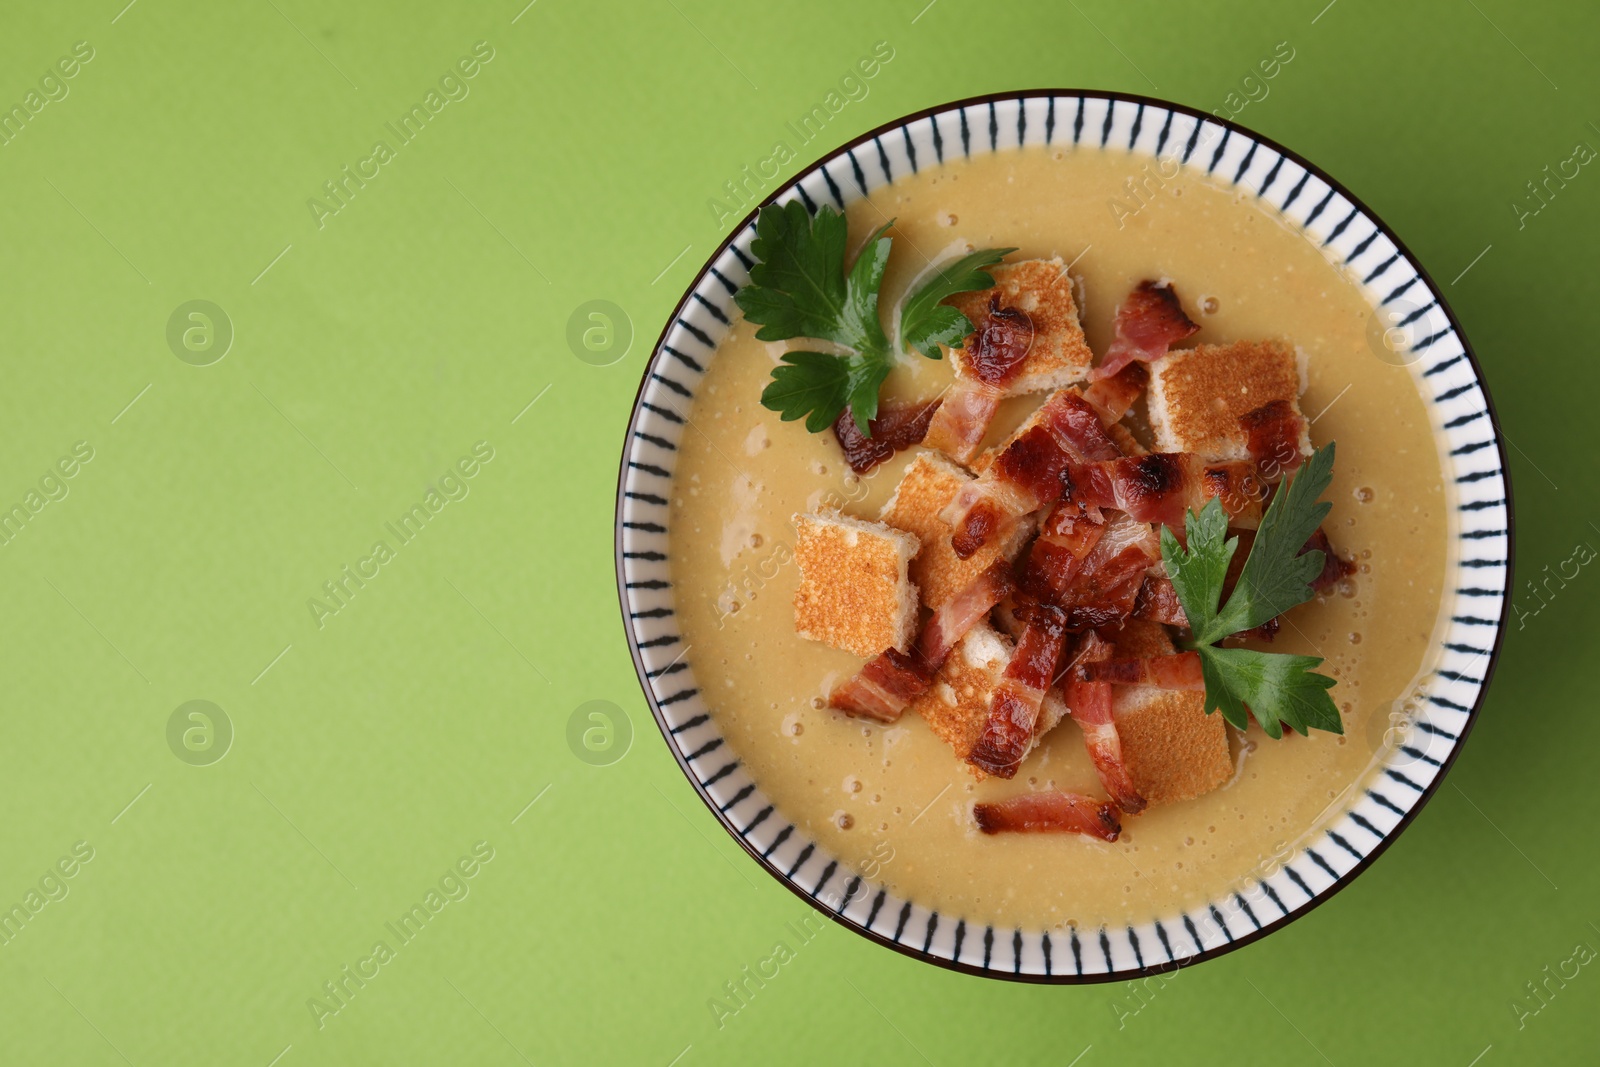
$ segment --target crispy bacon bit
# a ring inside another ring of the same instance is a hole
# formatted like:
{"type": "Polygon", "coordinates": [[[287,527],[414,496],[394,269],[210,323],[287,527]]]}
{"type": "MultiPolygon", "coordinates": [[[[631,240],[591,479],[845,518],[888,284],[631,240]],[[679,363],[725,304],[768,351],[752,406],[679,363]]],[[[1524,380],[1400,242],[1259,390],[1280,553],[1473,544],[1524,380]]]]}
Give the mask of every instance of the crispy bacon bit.
{"type": "Polygon", "coordinates": [[[1090,372],[1090,379],[1096,381],[1116,374],[1132,361],[1152,362],[1164,356],[1171,345],[1193,335],[1200,327],[1186,316],[1175,291],[1170,285],[1147,280],[1140,283],[1118,308],[1115,325],[1115,337],[1100,365],[1090,372]]]}
{"type": "Polygon", "coordinates": [[[929,688],[931,676],[926,676],[919,660],[890,648],[868,663],[853,677],[834,689],[830,696],[830,706],[887,723],[896,722],[907,705],[925,692],[929,688]]]}
{"type": "Polygon", "coordinates": [[[1148,571],[1161,559],[1159,538],[1150,526],[1119,512],[1113,515],[1069,586],[1056,600],[1067,612],[1069,629],[1078,631],[1120,622],[1133,612],[1148,571]]]}
{"type": "Polygon", "coordinates": [[[1173,626],[1188,628],[1190,623],[1170,579],[1165,577],[1147,576],[1139,590],[1132,616],[1138,618],[1173,626]]]}
{"type": "Polygon", "coordinates": [[[1323,570],[1311,582],[1312,588],[1319,593],[1327,593],[1343,579],[1356,571],[1356,564],[1337,555],[1324,529],[1319,527],[1310,538],[1300,554],[1312,550],[1321,550],[1324,554],[1323,570]]]}
{"type": "Polygon", "coordinates": [[[923,443],[928,447],[941,451],[961,463],[969,463],[976,454],[1002,399],[1000,390],[984,382],[972,379],[958,379],[931,420],[923,443]]]}
{"type": "Polygon", "coordinates": [[[1084,399],[1099,412],[1104,423],[1108,426],[1120,421],[1147,387],[1149,380],[1149,371],[1143,363],[1130,363],[1115,374],[1103,377],[1086,387],[1083,392],[1084,399]]]}
{"type": "Polygon", "coordinates": [[[1032,346],[1035,332],[1033,322],[1026,312],[1019,308],[1001,306],[999,292],[992,294],[988,312],[966,344],[967,361],[978,379],[993,385],[1003,385],[1017,375],[1032,346]]]}
{"type": "Polygon", "coordinates": [[[992,775],[1011,779],[1031,746],[1042,701],[1052,683],[1066,637],[1065,614],[1058,609],[1046,605],[1034,609],[993,697],[983,733],[969,755],[968,762],[992,775]]]}
{"type": "Polygon", "coordinates": [[[1103,785],[1115,803],[1125,812],[1135,815],[1147,805],[1137,790],[1122,756],[1120,740],[1113,715],[1113,695],[1111,683],[1089,680],[1085,675],[1087,665],[1111,660],[1114,650],[1111,643],[1091,632],[1086,635],[1075,662],[1068,670],[1063,694],[1073,719],[1083,731],[1088,751],[1103,785]]]}
{"type": "Polygon", "coordinates": [[[869,422],[870,437],[862,434],[856,425],[850,408],[846,407],[834,423],[833,430],[851,469],[858,474],[865,474],[900,451],[921,442],[928,432],[930,422],[942,401],[937,398],[931,402],[902,404],[887,402],[880,405],[878,416],[869,422]]]}
{"type": "Polygon", "coordinates": [[[1067,832],[1084,834],[1108,842],[1117,841],[1121,827],[1116,810],[1111,804],[1078,794],[1051,791],[1023,794],[998,801],[974,804],[974,816],[980,830],[986,834],[1009,832],[1067,832]]]}
{"type": "Polygon", "coordinates": [[[1055,603],[1068,589],[1073,579],[1104,533],[1106,522],[1100,510],[1072,503],[1060,503],[1052,510],[1031,548],[1024,569],[1021,588],[1030,596],[1045,603],[1055,603]]]}
{"type": "Polygon", "coordinates": [[[1259,523],[1262,508],[1252,464],[1244,462],[1209,464],[1194,453],[1152,453],[1148,455],[1084,464],[1069,464],[1062,475],[1068,498],[1085,505],[1121,510],[1142,521],[1170,527],[1181,541],[1184,536],[1184,518],[1186,509],[1200,510],[1209,498],[1220,497],[1233,525],[1252,528],[1259,523]]]}
{"type": "Polygon", "coordinates": [[[1300,438],[1306,422],[1290,401],[1279,399],[1240,416],[1239,422],[1247,437],[1247,450],[1263,480],[1273,484],[1297,468],[1304,458],[1300,451],[1300,438]]]}
{"type": "Polygon", "coordinates": [[[1139,658],[1113,659],[1087,664],[1082,668],[1087,681],[1151,687],[1170,690],[1203,691],[1205,687],[1201,663],[1198,652],[1187,651],[1177,653],[1139,658]]]}
{"type": "Polygon", "coordinates": [[[828,697],[831,707],[888,723],[896,721],[910,703],[927,691],[957,642],[1013,589],[1008,564],[1001,559],[987,569],[964,590],[938,610],[925,625],[909,656],[890,648],[865,665],[859,673],[837,686],[828,697]]]}
{"type": "Polygon", "coordinates": [[[1069,464],[1111,460],[1123,454],[1108,435],[1097,411],[1075,388],[1056,391],[1034,415],[1029,426],[1012,441],[979,478],[962,486],[940,516],[953,527],[952,545],[959,558],[968,558],[985,544],[990,536],[1019,518],[1049,504],[1060,496],[1063,472],[1069,464]]]}
{"type": "Polygon", "coordinates": [[[929,425],[924,439],[928,446],[944,452],[961,463],[970,462],[984,437],[1004,395],[1004,386],[1018,373],[1030,350],[1034,336],[1033,324],[1027,313],[1017,308],[1001,308],[998,293],[991,297],[990,308],[966,343],[967,360],[976,377],[959,379],[929,425]]]}

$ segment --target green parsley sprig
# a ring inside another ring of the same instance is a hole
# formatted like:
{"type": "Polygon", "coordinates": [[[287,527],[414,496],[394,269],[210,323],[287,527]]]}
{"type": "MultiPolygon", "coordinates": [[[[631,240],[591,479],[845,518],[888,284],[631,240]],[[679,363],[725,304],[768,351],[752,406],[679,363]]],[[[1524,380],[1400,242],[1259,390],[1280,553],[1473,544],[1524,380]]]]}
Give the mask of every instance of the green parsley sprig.
{"type": "Polygon", "coordinates": [[[1180,545],[1171,528],[1161,529],[1162,557],[1192,631],[1192,647],[1199,653],[1205,682],[1207,714],[1219,708],[1228,721],[1243,730],[1251,712],[1270,737],[1281,738],[1283,724],[1304,735],[1312,728],[1343,734],[1341,715],[1328,692],[1336,681],[1312,670],[1325,662],[1319,657],[1217,647],[1223,638],[1255,627],[1314,597],[1310,582],[1320,573],[1324,560],[1321,550],[1301,551],[1332,507],[1319,499],[1331,482],[1336,447],[1331,443],[1317,451],[1281,485],[1265,513],[1237,583],[1225,606],[1219,607],[1222,587],[1239,538],[1227,538],[1227,516],[1219,499],[1211,499],[1198,515],[1191,509],[1186,515],[1187,549],[1180,545]]]}
{"type": "MultiPolygon", "coordinates": [[[[894,365],[895,352],[879,317],[878,296],[893,239],[884,236],[892,222],[873,232],[848,272],[845,267],[847,224],[843,214],[825,205],[812,217],[799,201],[763,207],[757,219],[751,282],[734,297],[746,318],[762,327],[755,336],[764,342],[806,337],[828,341],[846,350],[845,356],[805,350],[786,352],[760,399],[786,422],[804,418],[809,432],[825,431],[848,405],[859,431],[870,437],[869,423],[877,414],[879,389],[894,365]]],[[[984,270],[1015,249],[985,249],[956,259],[936,270],[903,304],[897,334],[902,343],[933,359],[940,358],[939,345],[954,346],[975,328],[963,313],[940,302],[951,295],[993,287],[993,278],[984,270]]]]}

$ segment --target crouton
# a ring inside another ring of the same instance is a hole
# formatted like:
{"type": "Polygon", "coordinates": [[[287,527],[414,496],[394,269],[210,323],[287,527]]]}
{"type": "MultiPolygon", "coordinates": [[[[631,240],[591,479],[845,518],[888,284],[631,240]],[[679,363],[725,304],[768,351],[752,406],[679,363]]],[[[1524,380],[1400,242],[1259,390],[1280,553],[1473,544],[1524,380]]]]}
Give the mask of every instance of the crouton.
{"type": "Polygon", "coordinates": [[[935,611],[951,600],[998,559],[1013,560],[1032,532],[1035,522],[1032,517],[1017,523],[1001,537],[964,560],[957,557],[951,543],[951,528],[939,516],[961,486],[974,476],[935,452],[924,451],[910,464],[892,496],[879,515],[889,525],[917,536],[922,546],[910,565],[910,574],[919,589],[924,604],[935,611]]]}
{"type": "MultiPolygon", "coordinates": [[[[999,294],[1001,307],[1014,307],[1026,312],[1033,324],[1033,342],[1020,368],[1004,389],[1005,395],[1018,395],[1058,389],[1084,380],[1095,359],[1082,330],[1071,280],[1060,258],[1027,260],[988,268],[997,285],[991,289],[954,295],[945,302],[961,311],[975,323],[981,323],[994,295],[999,294]]],[[[952,354],[957,376],[976,377],[965,346],[952,354]]]]}
{"type": "MultiPolygon", "coordinates": [[[[1009,664],[1013,647],[1010,641],[986,623],[978,622],[957,644],[941,669],[933,686],[910,706],[922,716],[934,734],[950,745],[960,759],[965,761],[982,736],[990,713],[994,690],[1009,664]]],[[[1053,690],[1044,697],[1035,733],[1036,740],[1058,724],[1067,710],[1058,692],[1053,690]]],[[[977,778],[987,777],[983,771],[968,766],[977,778]]]]}
{"type": "Polygon", "coordinates": [[[873,657],[891,647],[906,652],[915,634],[918,620],[919,594],[909,575],[909,565],[921,545],[917,536],[886,525],[828,512],[793,517],[797,533],[795,552],[800,578],[794,597],[795,629],[799,635],[863,657],[873,657]]]}
{"type": "MultiPolygon", "coordinates": [[[[1204,693],[1115,685],[1113,709],[1124,759],[1136,789],[1152,805],[1190,800],[1223,786],[1234,772],[1225,722],[1220,713],[1205,714],[1204,693]]],[[[1160,624],[1130,619],[1114,639],[1118,657],[1145,657],[1172,653],[1175,647],[1160,624]]]]}
{"type": "MultiPolygon", "coordinates": [[[[1285,401],[1299,415],[1298,397],[1304,386],[1296,351],[1284,341],[1266,341],[1200,346],[1193,349],[1173,351],[1153,365],[1148,396],[1148,414],[1159,452],[1194,452],[1211,461],[1249,460],[1248,436],[1239,418],[1274,401],[1285,401]]],[[[1303,456],[1312,454],[1308,429],[1302,425],[1298,446],[1303,456]]]]}

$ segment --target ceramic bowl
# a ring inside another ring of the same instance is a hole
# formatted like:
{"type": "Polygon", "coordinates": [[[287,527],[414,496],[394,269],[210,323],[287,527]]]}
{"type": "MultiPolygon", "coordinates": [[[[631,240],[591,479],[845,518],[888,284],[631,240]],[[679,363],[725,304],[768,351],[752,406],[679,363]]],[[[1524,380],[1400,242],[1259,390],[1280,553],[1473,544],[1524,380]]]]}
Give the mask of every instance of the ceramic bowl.
{"type": "Polygon", "coordinates": [[[1277,867],[1246,877],[1235,892],[1204,905],[1127,927],[1024,929],[974,923],[900,897],[845,866],[775,807],[727,744],[701,695],[675,623],[666,531],[677,443],[686,430],[678,411],[690,405],[736,311],[733,296],[748,279],[754,213],[741,222],[701,270],[669,320],[647,363],[623,448],[616,507],[616,574],[628,642],[643,691],[670,751],[711,813],[762,868],[816,908],[870,940],[934,964],[996,978],[1063,983],[1118,980],[1188,965],[1255,941],[1310,911],[1360,874],[1397,838],[1443,781],[1482,704],[1507,621],[1513,519],[1502,437],[1474,355],[1439,289],[1389,228],[1337,182],[1300,156],[1231,122],[1162,101],[1132,95],[1075,90],[1039,90],[975,98],[924,111],[865,134],[808,168],[767,200],[843,207],[900,175],[953,160],[1037,145],[1159,156],[1251,192],[1359,279],[1398,362],[1407,363],[1433,423],[1455,502],[1445,588],[1447,625],[1434,672],[1408,717],[1393,724],[1384,755],[1337,813],[1277,867]]]}

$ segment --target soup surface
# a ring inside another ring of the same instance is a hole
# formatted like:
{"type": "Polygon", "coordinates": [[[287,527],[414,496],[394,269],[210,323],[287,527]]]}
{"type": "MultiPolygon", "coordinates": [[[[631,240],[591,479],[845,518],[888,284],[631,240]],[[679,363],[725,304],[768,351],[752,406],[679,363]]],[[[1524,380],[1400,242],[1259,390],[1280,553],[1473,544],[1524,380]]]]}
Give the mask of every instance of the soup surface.
{"type": "MultiPolygon", "coordinates": [[[[1327,529],[1337,550],[1360,567],[1338,592],[1295,609],[1271,650],[1322,655],[1345,721],[1345,736],[1229,732],[1238,770],[1229,785],[1204,797],[1127,817],[1118,843],[1060,834],[980,835],[971,819],[971,803],[1049,787],[1101,794],[1080,730],[1068,719],[1047,735],[1012,780],[976,780],[914,713],[887,727],[848,718],[822,705],[830,686],[861,667],[861,660],[793,633],[793,515],[826,506],[874,520],[917,450],[908,450],[861,479],[851,473],[831,432],[813,435],[762,407],[758,398],[781,352],[802,342],[757,342],[752,325],[739,320],[712,362],[688,417],[671,503],[671,556],[679,622],[701,692],[733,749],[783,814],[851,866],[917,903],[975,922],[1041,927],[1143,922],[1204,902],[1267,873],[1324,820],[1338,815],[1382,746],[1391,715],[1422,677],[1439,620],[1449,511],[1434,434],[1409,370],[1377,358],[1372,311],[1352,279],[1251,196],[1188,174],[1149,182],[1157,166],[1150,157],[1112,152],[1021,149],[948,164],[883,187],[848,210],[853,253],[871,230],[894,217],[894,250],[880,300],[886,314],[918,272],[961,241],[976,247],[1019,246],[1014,259],[1057,256],[1071,263],[1091,347],[1104,353],[1118,302],[1143,278],[1170,278],[1201,331],[1188,344],[1282,337],[1304,350],[1308,384],[1301,401],[1316,443],[1339,442],[1327,529]],[[1132,178],[1147,190],[1136,200],[1124,184],[1132,178]]],[[[932,398],[952,381],[949,362],[913,357],[893,372],[885,396],[932,398]]],[[[1009,399],[986,443],[1002,439],[1043,397],[1009,399]]]]}

